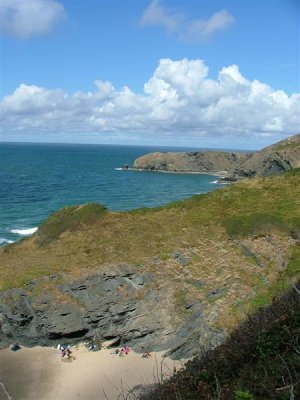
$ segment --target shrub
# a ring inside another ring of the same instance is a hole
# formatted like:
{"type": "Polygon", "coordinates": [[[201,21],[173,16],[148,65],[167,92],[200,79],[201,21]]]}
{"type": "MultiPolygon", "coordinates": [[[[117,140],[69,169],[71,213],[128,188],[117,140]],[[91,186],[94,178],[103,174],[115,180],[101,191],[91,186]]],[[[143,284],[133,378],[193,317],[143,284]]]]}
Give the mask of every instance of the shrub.
{"type": "Polygon", "coordinates": [[[37,234],[39,243],[42,244],[46,244],[58,239],[61,233],[68,231],[74,231],[78,229],[83,225],[86,225],[95,223],[103,213],[107,211],[105,207],[99,204],[95,203],[88,203],[90,204],[65,207],[51,215],[40,227],[37,234]]]}
{"type": "Polygon", "coordinates": [[[248,390],[246,391],[244,391],[238,390],[234,392],[235,394],[235,400],[254,400],[254,398],[248,390]]]}

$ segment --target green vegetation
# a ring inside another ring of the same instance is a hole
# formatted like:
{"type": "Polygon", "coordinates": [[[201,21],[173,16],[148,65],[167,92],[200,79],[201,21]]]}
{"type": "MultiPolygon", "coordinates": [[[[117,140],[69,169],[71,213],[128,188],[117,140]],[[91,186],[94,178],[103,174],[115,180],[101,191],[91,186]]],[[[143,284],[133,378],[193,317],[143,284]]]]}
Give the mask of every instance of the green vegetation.
{"type": "Polygon", "coordinates": [[[254,398],[248,390],[246,391],[245,391],[238,390],[234,392],[235,394],[235,400],[243,400],[241,399],[248,400],[254,400],[254,398]]]}
{"type": "Polygon", "coordinates": [[[299,143],[295,142],[291,142],[293,143],[287,143],[279,145],[275,148],[276,150],[276,151],[293,150],[298,148],[299,147],[299,143]]]}
{"type": "MultiPolygon", "coordinates": [[[[212,247],[221,243],[225,249],[230,238],[239,239],[278,232],[278,235],[299,236],[300,228],[300,168],[274,177],[246,180],[204,195],[197,195],[183,201],[178,201],[163,207],[148,209],[140,209],[129,212],[109,212],[103,206],[96,204],[89,204],[85,206],[66,207],[50,216],[41,226],[34,236],[0,250],[0,290],[20,286],[34,278],[41,276],[59,272],[74,279],[87,271],[92,271],[102,265],[123,263],[140,264],[152,257],[159,257],[167,263],[174,251],[197,247],[203,242],[212,247]]],[[[195,262],[194,277],[197,271],[213,268],[213,263],[204,258],[195,262]]],[[[297,262],[292,262],[289,269],[291,274],[298,273],[297,262]]],[[[209,253],[213,250],[208,247],[204,250],[209,253]]],[[[240,259],[244,257],[237,248],[240,259]]]]}
{"type": "Polygon", "coordinates": [[[182,312],[183,309],[184,311],[185,299],[185,295],[183,291],[181,290],[177,290],[179,291],[175,292],[174,297],[176,304],[176,311],[178,312],[182,312]]]}
{"type": "Polygon", "coordinates": [[[85,205],[79,206],[72,206],[66,207],[52,214],[39,228],[37,236],[40,243],[45,244],[57,240],[62,233],[67,231],[71,232],[77,230],[81,228],[85,225],[89,225],[94,224],[101,215],[106,212],[106,208],[100,204],[94,203],[90,203],[85,205]]]}
{"type": "Polygon", "coordinates": [[[293,150],[299,148],[300,136],[300,134],[296,134],[298,135],[294,135],[290,140],[286,140],[277,144],[273,145],[274,150],[279,151],[289,150],[293,150]]]}
{"type": "Polygon", "coordinates": [[[253,312],[262,307],[268,306],[277,295],[283,293],[291,287],[291,283],[286,280],[283,276],[280,276],[277,281],[275,281],[270,287],[257,289],[257,293],[254,297],[249,303],[245,305],[248,311],[253,312]]]}
{"type": "Polygon", "coordinates": [[[277,216],[268,214],[251,214],[253,215],[241,216],[234,216],[229,218],[225,220],[224,225],[228,233],[232,237],[240,236],[244,237],[249,235],[253,235],[257,233],[266,233],[273,229],[284,229],[285,227],[281,220],[277,216]]]}
{"type": "Polygon", "coordinates": [[[151,392],[140,397],[140,400],[173,400],[177,399],[194,400],[209,400],[213,399],[226,400],[265,400],[269,399],[276,400],[286,400],[300,398],[300,345],[299,341],[300,329],[300,298],[298,293],[293,289],[284,295],[278,298],[267,308],[261,308],[237,329],[231,335],[223,345],[202,354],[187,363],[186,367],[169,380],[161,383],[151,392]]]}
{"type": "Polygon", "coordinates": [[[295,246],[291,248],[291,252],[290,259],[286,268],[278,274],[278,278],[267,287],[260,283],[257,288],[256,293],[253,299],[249,302],[244,303],[239,305],[240,309],[244,307],[246,311],[251,313],[262,307],[265,307],[271,304],[272,300],[278,296],[286,292],[292,285],[294,279],[300,276],[300,241],[295,246]]]}
{"type": "Polygon", "coordinates": [[[297,275],[300,274],[300,246],[298,243],[298,246],[293,249],[292,253],[291,258],[287,267],[286,272],[285,272],[288,277],[292,277],[297,275]]]}

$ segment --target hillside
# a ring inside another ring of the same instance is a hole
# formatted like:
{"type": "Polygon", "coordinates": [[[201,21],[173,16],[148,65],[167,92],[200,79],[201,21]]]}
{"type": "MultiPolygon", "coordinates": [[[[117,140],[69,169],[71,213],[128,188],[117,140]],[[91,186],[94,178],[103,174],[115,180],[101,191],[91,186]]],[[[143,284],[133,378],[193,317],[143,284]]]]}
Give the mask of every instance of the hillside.
{"type": "MultiPolygon", "coordinates": [[[[191,400],[207,400],[211,399],[228,400],[263,400],[268,399],[277,400],[296,399],[300,398],[300,359],[299,355],[300,347],[299,341],[300,323],[300,294],[298,281],[298,287],[296,286],[287,293],[275,299],[271,306],[260,309],[230,335],[224,344],[218,347],[199,354],[182,369],[169,380],[151,388],[142,388],[146,394],[138,396],[139,400],[174,400],[178,399],[191,400]]],[[[129,400],[138,399],[134,395],[129,400]]]]}
{"type": "Polygon", "coordinates": [[[179,172],[197,172],[208,173],[227,176],[232,179],[237,179],[243,177],[266,176],[300,167],[300,134],[289,137],[289,138],[256,152],[246,153],[214,151],[178,153],[153,153],[145,155],[134,161],[134,168],[144,170],[160,171],[179,172]]]}
{"type": "Polygon", "coordinates": [[[96,204],[68,207],[53,214],[40,227],[35,235],[0,250],[0,342],[3,347],[13,340],[28,344],[54,344],[63,340],[78,340],[95,337],[131,345],[139,352],[144,345],[150,350],[169,350],[173,357],[191,357],[198,348],[222,343],[226,337],[248,313],[269,302],[274,294],[285,289],[300,275],[300,169],[295,169],[282,175],[246,180],[213,192],[153,209],[140,209],[130,212],[111,212],[96,204]]]}

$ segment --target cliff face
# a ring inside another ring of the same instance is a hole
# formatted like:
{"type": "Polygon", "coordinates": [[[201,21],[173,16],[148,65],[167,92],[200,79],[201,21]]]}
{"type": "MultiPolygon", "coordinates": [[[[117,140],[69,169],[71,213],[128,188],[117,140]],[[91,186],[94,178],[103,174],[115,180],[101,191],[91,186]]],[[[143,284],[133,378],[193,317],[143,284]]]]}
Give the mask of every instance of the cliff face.
{"type": "Polygon", "coordinates": [[[235,153],[212,151],[205,152],[172,153],[154,153],[143,156],[134,161],[134,168],[138,169],[163,171],[178,172],[192,172],[215,173],[226,173],[233,168],[239,169],[248,158],[250,155],[243,153],[235,153]]]}
{"type": "Polygon", "coordinates": [[[197,336],[194,331],[205,330],[206,334],[210,332],[216,345],[224,336],[222,332],[213,332],[210,327],[206,326],[205,305],[195,300],[184,305],[183,310],[191,309],[188,313],[178,318],[174,293],[174,289],[169,285],[164,285],[162,291],[153,285],[155,277],[148,274],[138,274],[134,272],[134,266],[117,266],[109,272],[100,271],[84,278],[60,285],[59,280],[63,277],[54,274],[50,278],[57,286],[55,295],[52,291],[35,295],[43,285],[43,280],[30,282],[25,288],[6,291],[0,295],[0,310],[1,322],[0,337],[3,345],[16,341],[28,345],[53,345],[66,341],[88,340],[98,338],[110,341],[116,345],[127,344],[142,352],[142,346],[150,350],[164,350],[171,349],[172,355],[178,357],[191,356],[197,346],[197,336]]]}
{"type": "MultiPolygon", "coordinates": [[[[265,148],[258,152],[251,154],[249,158],[244,162],[240,171],[237,171],[237,174],[249,176],[266,176],[287,171],[300,166],[300,133],[287,139],[265,148]]],[[[235,173],[234,167],[231,172],[235,173]]]]}
{"type": "Polygon", "coordinates": [[[169,350],[173,357],[189,357],[201,349],[219,344],[247,313],[270,299],[277,288],[283,287],[300,275],[300,169],[283,175],[241,182],[213,192],[163,207],[123,213],[111,212],[96,204],[66,208],[55,213],[46,220],[32,237],[0,249],[0,345],[5,346],[15,341],[29,345],[46,345],[97,338],[131,346],[139,352],[142,346],[150,350],[169,350]]]}
{"type": "Polygon", "coordinates": [[[134,161],[134,168],[138,169],[147,170],[177,172],[197,172],[228,175],[237,178],[242,177],[265,176],[286,171],[300,166],[300,134],[298,134],[264,149],[260,151],[251,153],[233,153],[214,151],[203,152],[173,153],[154,153],[143,156],[134,161]]]}
{"type": "MultiPolygon", "coordinates": [[[[57,273],[30,281],[22,287],[0,292],[0,340],[2,347],[16,341],[25,345],[54,345],[64,342],[96,339],[111,341],[114,345],[126,344],[131,346],[137,351],[143,351],[142,346],[152,351],[168,350],[171,356],[178,358],[192,357],[200,346],[204,348],[220,344],[227,337],[226,324],[222,325],[221,321],[238,303],[247,302],[255,296],[255,290],[249,287],[244,278],[268,269],[271,261],[279,271],[286,270],[290,256],[284,246],[289,247],[297,242],[287,238],[275,236],[266,239],[244,240],[224,248],[226,243],[212,244],[207,249],[203,246],[199,246],[184,253],[176,252],[169,261],[165,262],[158,258],[149,260],[142,265],[114,265],[99,270],[75,280],[68,278],[65,274],[57,273]],[[196,270],[201,266],[193,260],[200,257],[213,265],[209,272],[202,267],[197,274],[196,270]],[[205,253],[208,249],[214,253],[211,257],[205,253]],[[239,271],[234,271],[235,265],[239,265],[239,271]],[[166,269],[167,273],[159,272],[166,269]]],[[[266,277],[263,284],[267,288],[273,281],[266,277]]]]}

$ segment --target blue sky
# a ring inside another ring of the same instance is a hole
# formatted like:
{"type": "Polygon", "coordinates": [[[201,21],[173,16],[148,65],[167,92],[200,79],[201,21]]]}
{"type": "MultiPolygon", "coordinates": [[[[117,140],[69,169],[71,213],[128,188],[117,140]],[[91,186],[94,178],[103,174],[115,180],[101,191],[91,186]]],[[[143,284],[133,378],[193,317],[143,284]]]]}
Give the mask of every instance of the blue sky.
{"type": "Polygon", "coordinates": [[[93,0],[0,0],[0,21],[3,26],[1,53],[1,141],[31,141],[177,145],[211,147],[259,148],[299,131],[300,95],[299,59],[300,37],[300,2],[296,0],[238,0],[234,1],[194,0],[153,0],[93,0]]]}

